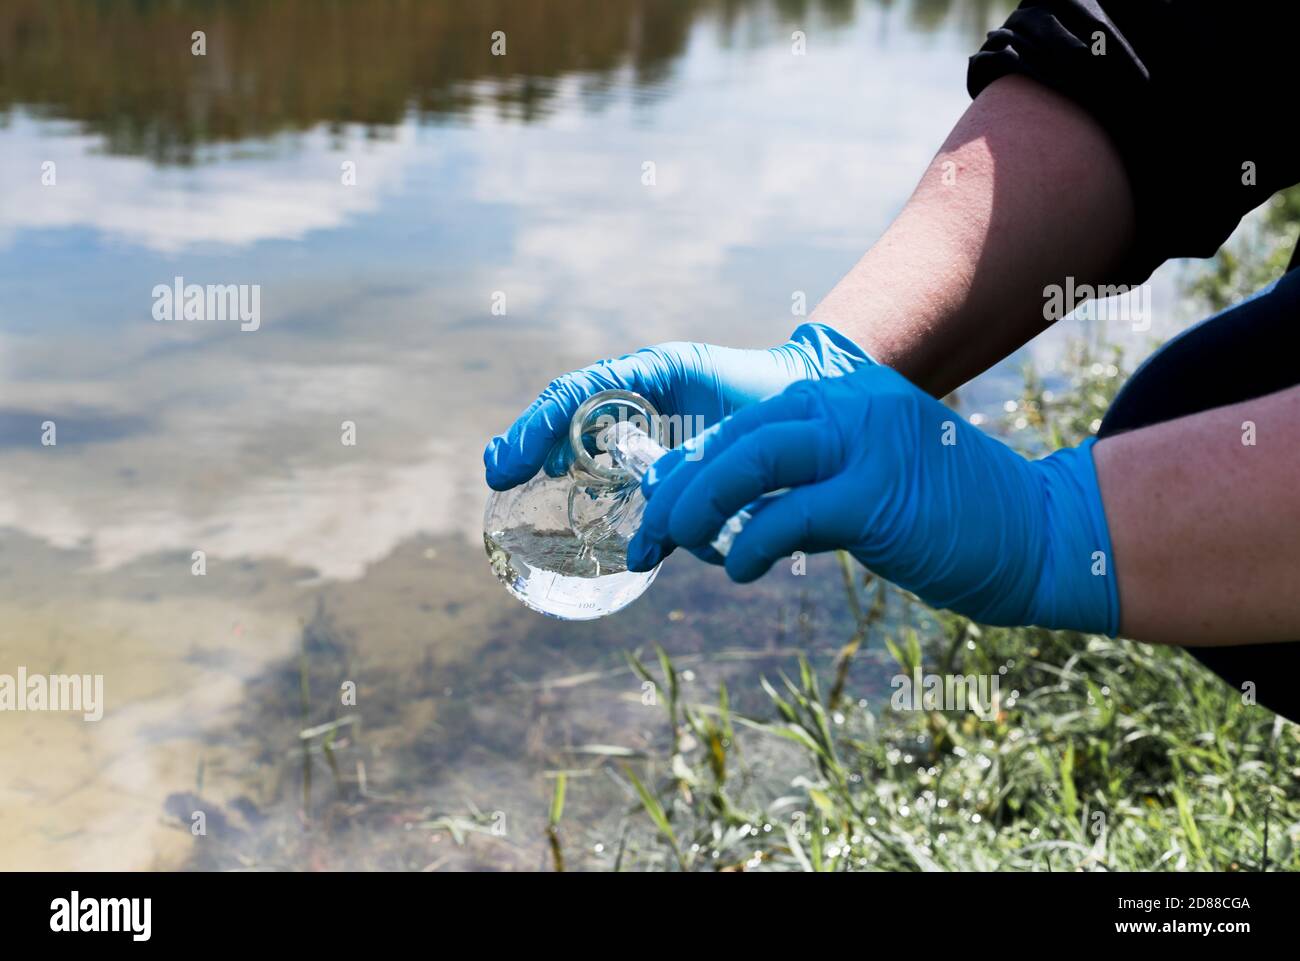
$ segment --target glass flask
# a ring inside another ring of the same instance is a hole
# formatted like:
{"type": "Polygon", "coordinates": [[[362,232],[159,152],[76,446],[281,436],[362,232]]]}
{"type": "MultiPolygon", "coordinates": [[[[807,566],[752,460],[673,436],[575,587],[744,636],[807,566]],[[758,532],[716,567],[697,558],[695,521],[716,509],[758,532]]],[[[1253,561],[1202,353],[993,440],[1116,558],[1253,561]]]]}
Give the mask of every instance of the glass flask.
{"type": "Polygon", "coordinates": [[[484,544],[494,574],[515,597],[534,610],[565,620],[588,620],[611,614],[627,606],[647,589],[659,571],[631,572],[626,567],[626,549],[641,520],[645,504],[639,485],[639,475],[618,464],[600,444],[613,424],[631,425],[660,451],[660,415],[647,400],[629,391],[611,390],[592,395],[574,412],[567,437],[558,442],[547,460],[553,470],[568,460],[567,470],[553,478],[543,469],[523,485],[490,495],[484,516],[484,544]]]}

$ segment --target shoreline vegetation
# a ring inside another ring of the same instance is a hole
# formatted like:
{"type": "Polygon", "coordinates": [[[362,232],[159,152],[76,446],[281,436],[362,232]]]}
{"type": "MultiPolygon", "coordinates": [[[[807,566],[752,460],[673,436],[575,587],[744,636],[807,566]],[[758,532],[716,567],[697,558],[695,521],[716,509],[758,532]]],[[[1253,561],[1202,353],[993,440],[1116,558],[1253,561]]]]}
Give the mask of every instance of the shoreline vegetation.
{"type": "MultiPolygon", "coordinates": [[[[991,703],[959,710],[903,709],[847,699],[801,656],[797,675],[761,681],[773,709],[761,718],[730,713],[724,689],[716,705],[683,705],[672,664],[661,650],[657,672],[638,665],[667,702],[672,748],[638,775],[627,769],[655,836],[634,830],[613,867],[624,869],[741,870],[1165,870],[1234,871],[1297,870],[1300,835],[1300,728],[1251,703],[1180,649],[1036,628],[988,628],[948,613],[928,612],[899,636],[877,616],[883,594],[854,562],[842,555],[849,602],[861,629],[846,645],[832,675],[843,676],[846,661],[869,647],[885,646],[903,677],[998,678],[991,703]],[[788,763],[780,796],[731,787],[755,738],[780,739],[796,745],[797,760],[788,763]]],[[[1025,395],[1009,419],[1037,449],[1075,443],[1094,429],[1117,384],[1118,353],[1077,342],[1068,360],[1069,390],[1052,398],[1030,371],[1025,395]]],[[[902,605],[922,606],[892,587],[885,587],[902,605]]]]}
{"type": "MultiPolygon", "coordinates": [[[[796,676],[761,681],[774,709],[762,719],[731,714],[724,687],[716,706],[682,704],[671,659],[660,650],[658,674],[635,662],[667,702],[672,750],[638,776],[627,770],[655,835],[621,847],[615,868],[834,870],[1260,871],[1300,870],[1300,727],[1254,704],[1248,692],[1234,690],[1181,649],[1036,628],[987,628],[950,613],[932,612],[927,626],[896,633],[882,627],[883,592],[857,565],[841,553],[847,597],[860,627],[834,665],[837,682],[860,650],[886,646],[904,677],[934,670],[940,676],[998,678],[992,703],[963,710],[896,710],[845,700],[840,683],[829,688],[803,656],[796,676]],[[731,788],[731,774],[744,764],[742,748],[753,735],[793,742],[799,751],[784,796],[763,798],[731,788]]],[[[1012,441],[1035,454],[1078,443],[1094,432],[1125,376],[1123,352],[1096,336],[1074,340],[1058,371],[1066,389],[1051,391],[1034,369],[1025,369],[1025,391],[1002,425],[1012,441]]],[[[1300,187],[1273,198],[1207,268],[1190,278],[1185,290],[1204,313],[1220,310],[1278,277],[1291,254],[1300,220],[1300,187]]]]}
{"type": "MultiPolygon", "coordinates": [[[[477,705],[502,752],[532,758],[534,777],[503,776],[495,797],[459,795],[454,764],[486,762],[454,754],[468,719],[436,715],[425,723],[405,710],[402,677],[369,677],[361,708],[325,709],[317,693],[353,678],[365,639],[337,628],[323,606],[304,628],[301,656],[258,681],[240,732],[260,748],[263,781],[272,770],[275,786],[217,807],[205,801],[201,766],[193,793],[173,794],[166,809],[178,829],[202,806],[215,844],[194,844],[189,868],[353,867],[398,869],[611,870],[1275,871],[1300,870],[1300,728],[1250,701],[1180,649],[1036,628],[990,628],[925,606],[842,555],[817,560],[794,624],[763,647],[749,633],[723,654],[690,648],[689,635],[672,634],[673,655],[651,642],[628,653],[626,668],[611,667],[598,646],[570,652],[577,674],[517,678],[516,693],[484,690],[477,705]],[[899,701],[897,679],[922,679],[921,688],[899,701]],[[286,749],[284,737],[297,702],[297,744],[286,749]],[[963,704],[946,698],[954,678],[967,695],[963,704]],[[623,744],[585,741],[595,731],[623,744]]],[[[1072,342],[1048,379],[1026,367],[1023,393],[994,428],[1026,451],[1040,454],[1093,434],[1126,373],[1124,355],[1095,327],[1072,342]]],[[[1288,255],[1300,189],[1272,203],[1186,290],[1205,311],[1258,279],[1259,269],[1288,255]]],[[[625,611],[621,637],[654,637],[665,613],[644,604],[625,611]]],[[[715,635],[737,616],[730,609],[700,612],[696,635],[715,635]]],[[[548,647],[554,621],[511,643],[548,647]]],[[[679,604],[697,594],[664,586],[658,603],[679,604]]],[[[666,619],[691,626],[692,611],[669,610],[666,619]]]]}

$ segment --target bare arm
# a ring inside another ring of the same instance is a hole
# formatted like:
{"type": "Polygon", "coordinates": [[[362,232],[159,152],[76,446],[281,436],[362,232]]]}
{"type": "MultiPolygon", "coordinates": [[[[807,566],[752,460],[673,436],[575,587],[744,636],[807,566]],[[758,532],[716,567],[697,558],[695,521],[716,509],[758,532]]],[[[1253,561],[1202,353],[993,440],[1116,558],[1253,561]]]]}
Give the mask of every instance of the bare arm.
{"type": "MultiPolygon", "coordinates": [[[[948,393],[1019,347],[1048,325],[1043,316],[1044,288],[1073,274],[1077,284],[1106,283],[1134,239],[1134,212],[1127,176],[1108,135],[1079,106],[1031,80],[1011,75],[989,85],[964,114],[893,225],[818,306],[812,318],[844,331],[876,357],[937,397],[948,393]]],[[[1119,581],[1123,635],[1151,642],[1215,645],[1290,639],[1300,635],[1300,400],[1300,387],[1252,401],[1216,409],[1106,439],[1094,449],[1119,581]],[[1246,421],[1255,424],[1256,445],[1242,444],[1246,421]]]]}
{"type": "Polygon", "coordinates": [[[955,127],[899,216],[886,232],[817,307],[810,319],[828,324],[854,339],[875,357],[938,397],[946,394],[1022,346],[1049,324],[1043,318],[1044,288],[1074,275],[1077,284],[1105,283],[1134,237],[1134,215],[1127,175],[1107,135],[1089,115],[1071,101],[1032,80],[1012,75],[994,82],[981,93],[955,127]]]}
{"type": "Polygon", "coordinates": [[[1217,408],[1109,438],[1095,445],[1094,455],[1111,537],[1121,602],[1122,634],[1144,641],[1190,645],[1214,645],[1291,640],[1300,635],[1300,404],[1300,386],[1243,403],[1217,408]]]}

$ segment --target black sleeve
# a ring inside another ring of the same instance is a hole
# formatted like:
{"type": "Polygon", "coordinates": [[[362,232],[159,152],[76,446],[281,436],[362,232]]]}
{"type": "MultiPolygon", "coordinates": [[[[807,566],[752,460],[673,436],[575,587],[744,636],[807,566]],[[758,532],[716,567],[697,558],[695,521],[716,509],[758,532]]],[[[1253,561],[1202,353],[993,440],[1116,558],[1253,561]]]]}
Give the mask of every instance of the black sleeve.
{"type": "Polygon", "coordinates": [[[1293,0],[1223,3],[1198,0],[1025,0],[970,60],[967,89],[974,97],[997,78],[1014,73],[1028,76],[1070,97],[1098,120],[1122,155],[1137,210],[1138,244],[1126,273],[1140,281],[1167,258],[1212,256],[1244,215],[1278,190],[1300,181],[1300,135],[1300,4],[1293,0]]]}

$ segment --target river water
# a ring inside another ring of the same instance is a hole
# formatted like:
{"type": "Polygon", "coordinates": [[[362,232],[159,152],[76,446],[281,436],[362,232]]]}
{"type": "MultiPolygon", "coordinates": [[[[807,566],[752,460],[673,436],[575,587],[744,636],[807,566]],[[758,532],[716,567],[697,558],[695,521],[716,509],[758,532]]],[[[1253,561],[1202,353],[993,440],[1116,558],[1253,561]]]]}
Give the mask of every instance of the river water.
{"type": "MultiPolygon", "coordinates": [[[[482,551],[482,446],[556,373],[653,342],[681,338],[763,347],[788,335],[799,293],[811,308],[882,230],[965,105],[964,62],[1006,3],[725,0],[329,4],[308,0],[90,4],[69,0],[7,0],[0,12],[0,670],[104,675],[103,720],[58,713],[0,713],[0,868],[299,867],[536,867],[552,773],[572,772],[571,805],[591,826],[572,843],[594,852],[626,804],[610,804],[600,744],[635,755],[663,742],[662,712],[645,708],[622,652],[661,643],[704,691],[722,676],[743,694],[802,647],[825,659],[850,633],[838,566],[824,557],[741,590],[689,558],[672,558],[649,593],[620,616],[585,624],[554,623],[523,608],[496,584],[482,551]],[[159,313],[155,288],[180,283],[258,288],[257,323],[159,313]],[[489,827],[462,848],[453,843],[449,817],[489,827]],[[506,56],[492,56],[493,32],[505,32],[506,56]]],[[[1014,392],[1018,357],[979,381],[971,402],[995,406],[1014,392]]],[[[864,697],[882,687],[888,668],[868,655],[853,670],[864,697]]]]}

